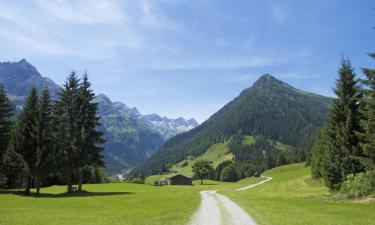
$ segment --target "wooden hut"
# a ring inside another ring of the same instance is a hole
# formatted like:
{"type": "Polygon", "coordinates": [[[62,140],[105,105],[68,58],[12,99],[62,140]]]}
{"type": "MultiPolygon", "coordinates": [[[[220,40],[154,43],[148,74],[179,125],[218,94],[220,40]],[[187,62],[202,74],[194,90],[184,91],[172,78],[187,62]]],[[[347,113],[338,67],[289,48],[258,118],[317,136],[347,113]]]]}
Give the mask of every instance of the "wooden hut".
{"type": "Polygon", "coordinates": [[[192,185],[192,177],[187,176],[182,174],[179,174],[169,177],[169,181],[170,185],[192,185]]]}

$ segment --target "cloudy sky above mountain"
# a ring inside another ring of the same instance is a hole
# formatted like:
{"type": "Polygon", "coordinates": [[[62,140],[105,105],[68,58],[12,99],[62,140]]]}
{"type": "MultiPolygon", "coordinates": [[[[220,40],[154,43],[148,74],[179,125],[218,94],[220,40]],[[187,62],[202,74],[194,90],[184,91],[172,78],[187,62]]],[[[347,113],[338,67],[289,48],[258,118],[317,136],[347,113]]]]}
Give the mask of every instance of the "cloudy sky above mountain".
{"type": "Polygon", "coordinates": [[[299,88],[324,95],[332,96],[332,88],[341,56],[350,57],[359,74],[359,67],[374,65],[365,53],[375,50],[374,42],[375,31],[370,28],[375,25],[375,3],[371,0],[354,1],[350,0],[300,0],[267,0],[263,1],[251,0],[156,0],[118,1],[114,0],[96,1],[58,1],[0,1],[0,41],[1,61],[18,61],[23,57],[37,67],[42,74],[51,78],[60,85],[71,70],[82,72],[87,69],[96,92],[106,94],[113,100],[124,102],[129,105],[138,107],[142,113],[156,113],[170,117],[193,117],[201,122],[227,102],[237,96],[241,90],[249,86],[262,74],[269,73],[299,88]]]}

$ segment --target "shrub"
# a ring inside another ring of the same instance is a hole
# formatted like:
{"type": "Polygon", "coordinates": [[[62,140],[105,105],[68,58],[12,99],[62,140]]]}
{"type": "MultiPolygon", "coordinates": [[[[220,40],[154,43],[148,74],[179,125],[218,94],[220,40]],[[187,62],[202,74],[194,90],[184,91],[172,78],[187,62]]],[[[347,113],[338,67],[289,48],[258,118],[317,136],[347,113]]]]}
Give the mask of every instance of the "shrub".
{"type": "Polygon", "coordinates": [[[352,174],[347,175],[346,179],[342,184],[341,189],[340,187],[340,192],[346,195],[351,198],[356,198],[368,196],[375,193],[375,171],[369,171],[365,173],[359,173],[355,176],[352,174]]]}
{"type": "Polygon", "coordinates": [[[131,179],[130,182],[131,183],[144,184],[144,180],[138,177],[131,179]]]}
{"type": "Polygon", "coordinates": [[[221,171],[220,180],[221,181],[234,182],[238,180],[238,178],[235,167],[233,164],[231,164],[227,166],[221,171]]]}

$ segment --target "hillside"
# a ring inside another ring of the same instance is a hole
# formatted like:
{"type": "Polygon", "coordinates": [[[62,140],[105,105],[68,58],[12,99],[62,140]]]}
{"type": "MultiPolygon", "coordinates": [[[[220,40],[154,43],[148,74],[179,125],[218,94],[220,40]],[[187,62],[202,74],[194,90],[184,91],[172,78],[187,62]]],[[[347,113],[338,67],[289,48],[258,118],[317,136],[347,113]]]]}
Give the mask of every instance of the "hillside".
{"type": "MultiPolygon", "coordinates": [[[[119,102],[112,102],[104,93],[96,96],[96,100],[99,104],[98,114],[102,117],[101,120],[102,125],[100,129],[103,133],[106,141],[104,155],[106,170],[110,174],[135,167],[155,152],[167,140],[176,134],[190,130],[198,125],[194,119],[187,120],[183,118],[171,119],[154,114],[150,115],[143,115],[134,107],[129,107],[123,103],[119,102]]],[[[50,79],[42,76],[34,66],[24,59],[17,62],[6,62],[0,63],[0,82],[4,84],[6,90],[18,110],[22,107],[25,97],[29,92],[33,84],[39,92],[46,86],[49,87],[54,98],[56,98],[60,87],[50,79]]]]}
{"type": "MultiPolygon", "coordinates": [[[[277,79],[270,75],[264,75],[250,87],[246,89],[236,98],[221,109],[202,124],[189,132],[178,135],[165,143],[158,152],[157,152],[134,171],[133,174],[141,173],[150,174],[156,174],[164,171],[173,165],[186,159],[191,156],[196,157],[201,155],[214,144],[229,141],[242,142],[243,136],[247,135],[252,136],[262,137],[259,146],[263,146],[267,145],[265,151],[272,152],[277,142],[293,148],[293,156],[289,159],[295,161],[306,159],[306,154],[302,147],[309,144],[316,134],[318,130],[325,122],[326,117],[330,105],[331,99],[326,97],[302,91],[295,88],[277,79]],[[268,140],[271,144],[266,144],[264,140],[268,140]]],[[[247,158],[254,153],[252,150],[241,152],[239,149],[236,153],[242,157],[247,158]]],[[[258,149],[263,161],[267,160],[262,154],[263,149],[258,149]]]]}

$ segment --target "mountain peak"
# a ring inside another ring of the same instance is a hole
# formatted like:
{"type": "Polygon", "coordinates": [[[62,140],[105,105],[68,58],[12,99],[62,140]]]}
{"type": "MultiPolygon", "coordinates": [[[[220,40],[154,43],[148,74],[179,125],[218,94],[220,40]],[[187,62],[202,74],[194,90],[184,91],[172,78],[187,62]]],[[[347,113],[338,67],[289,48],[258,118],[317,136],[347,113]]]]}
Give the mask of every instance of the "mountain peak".
{"type": "Polygon", "coordinates": [[[21,59],[18,63],[26,64],[30,64],[27,60],[23,58],[24,59],[21,59]]]}
{"type": "Polygon", "coordinates": [[[285,83],[279,80],[273,76],[269,74],[264,74],[252,85],[255,87],[262,87],[272,85],[281,85],[285,84],[285,83]]]}

